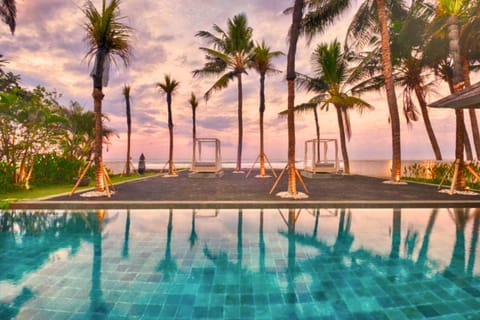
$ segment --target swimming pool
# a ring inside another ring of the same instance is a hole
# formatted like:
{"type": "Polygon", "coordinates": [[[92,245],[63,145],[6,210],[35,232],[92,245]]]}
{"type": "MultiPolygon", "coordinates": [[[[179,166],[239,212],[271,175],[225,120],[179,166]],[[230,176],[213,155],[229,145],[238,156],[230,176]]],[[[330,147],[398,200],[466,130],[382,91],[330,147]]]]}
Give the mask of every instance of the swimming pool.
{"type": "Polygon", "coordinates": [[[478,319],[480,315],[480,265],[477,261],[480,209],[313,209],[163,210],[102,210],[85,212],[43,211],[0,211],[0,319],[105,319],[417,319],[428,318],[451,319],[478,319]]]}

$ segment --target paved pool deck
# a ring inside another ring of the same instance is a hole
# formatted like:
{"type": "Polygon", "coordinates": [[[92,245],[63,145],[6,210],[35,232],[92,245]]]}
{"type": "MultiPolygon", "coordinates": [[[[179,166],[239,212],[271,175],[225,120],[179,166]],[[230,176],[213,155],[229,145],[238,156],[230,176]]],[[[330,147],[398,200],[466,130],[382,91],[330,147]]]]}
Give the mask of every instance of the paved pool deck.
{"type": "MultiPolygon", "coordinates": [[[[77,192],[73,196],[62,195],[31,201],[25,201],[12,204],[12,209],[127,209],[182,208],[278,208],[305,207],[327,208],[348,207],[352,208],[429,207],[480,207],[480,194],[474,195],[450,194],[437,191],[437,186],[410,182],[406,184],[393,184],[383,183],[388,179],[356,175],[323,175],[319,178],[304,178],[308,191],[308,199],[284,199],[275,194],[287,190],[287,179],[285,175],[274,192],[269,194],[276,178],[255,178],[255,171],[247,179],[245,174],[237,174],[229,170],[224,170],[224,176],[215,178],[190,178],[187,171],[180,172],[178,177],[167,177],[156,175],[115,185],[116,192],[110,197],[85,197],[81,195],[87,191],[77,192]]],[[[303,187],[298,183],[298,190],[304,192],[303,187]]]]}

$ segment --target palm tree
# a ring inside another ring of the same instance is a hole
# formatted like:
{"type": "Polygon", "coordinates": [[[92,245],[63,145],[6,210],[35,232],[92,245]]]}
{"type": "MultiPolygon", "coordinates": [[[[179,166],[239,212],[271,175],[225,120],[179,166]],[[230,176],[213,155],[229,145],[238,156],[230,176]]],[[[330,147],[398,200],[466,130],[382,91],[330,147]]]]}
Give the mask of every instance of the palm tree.
{"type": "Polygon", "coordinates": [[[265,77],[267,73],[276,72],[281,72],[274,68],[271,60],[284,54],[280,51],[271,51],[270,47],[267,46],[263,40],[261,44],[257,44],[254,50],[253,64],[253,68],[259,73],[260,77],[260,105],[259,109],[260,117],[259,115],[260,135],[260,151],[259,155],[260,161],[260,176],[264,177],[267,176],[265,168],[265,161],[266,155],[264,151],[264,123],[265,101],[265,77]]]}
{"type": "MultiPolygon", "coordinates": [[[[295,81],[296,77],[295,66],[295,59],[298,39],[300,35],[306,35],[309,42],[315,33],[319,33],[324,31],[344,9],[348,8],[350,2],[333,0],[329,1],[303,0],[295,0],[294,6],[286,9],[283,13],[292,14],[292,23],[289,32],[289,48],[287,56],[287,74],[286,76],[288,89],[287,110],[288,142],[288,161],[287,166],[288,170],[288,195],[296,198],[298,194],[296,184],[296,176],[300,177],[295,165],[295,124],[294,119],[295,101],[295,81]]],[[[283,174],[280,174],[270,192],[274,190],[283,174]]]]}
{"type": "Polygon", "coordinates": [[[169,167],[168,176],[175,176],[177,175],[174,168],[173,159],[173,125],[171,103],[172,105],[172,96],[176,91],[179,85],[179,82],[173,79],[169,75],[165,75],[163,83],[157,83],[157,86],[166,96],[168,111],[168,117],[169,139],[169,167]]]}
{"type": "MultiPolygon", "coordinates": [[[[391,181],[399,182],[401,171],[401,156],[400,133],[400,127],[398,110],[392,74],[392,69],[388,18],[386,8],[385,0],[364,0],[354,19],[365,18],[370,26],[375,25],[375,20],[370,18],[370,12],[376,9],[379,29],[381,37],[382,59],[382,64],[385,81],[385,85],[391,125],[392,139],[392,172],[391,181]]],[[[328,25],[332,23],[339,14],[349,7],[353,1],[344,0],[342,1],[335,0],[321,1],[309,0],[311,8],[317,6],[316,10],[312,10],[303,18],[302,30],[310,39],[317,33],[322,32],[328,25]]],[[[394,9],[401,7],[403,0],[389,1],[389,5],[394,9]]]]}
{"type": "Polygon", "coordinates": [[[345,89],[346,85],[350,84],[353,78],[349,77],[347,56],[341,52],[340,43],[336,40],[329,44],[320,44],[315,50],[312,56],[312,60],[317,77],[315,82],[326,84],[327,88],[317,96],[312,99],[310,103],[320,104],[322,109],[327,109],[331,103],[335,108],[337,113],[337,119],[339,127],[342,156],[344,164],[344,173],[350,174],[349,159],[346,144],[346,134],[349,138],[351,134],[350,122],[348,115],[348,110],[354,108],[360,111],[373,108],[370,104],[359,98],[349,94],[345,89]]]}
{"type": "MultiPolygon", "coordinates": [[[[414,0],[409,9],[396,10],[401,12],[392,18],[394,26],[391,30],[391,44],[393,57],[392,61],[394,70],[393,76],[395,82],[403,87],[403,109],[408,123],[419,120],[413,97],[415,95],[420,107],[422,117],[436,160],[442,160],[440,149],[432,127],[427,107],[426,95],[432,83],[427,83],[427,73],[431,58],[424,45],[427,25],[428,25],[434,12],[434,8],[426,4],[421,0],[414,0]]],[[[356,86],[364,91],[372,89],[378,90],[384,87],[384,78],[379,65],[381,58],[380,42],[377,36],[373,35],[370,29],[376,26],[372,26],[360,32],[360,40],[356,39],[357,46],[367,41],[375,49],[366,54],[358,70],[359,77],[366,77],[366,80],[356,86]],[[372,76],[372,73],[381,73],[377,76],[372,76]]],[[[351,24],[352,30],[362,28],[362,22],[357,22],[354,29],[351,24]]],[[[355,36],[348,34],[347,39],[355,36]]]]}
{"type": "Polygon", "coordinates": [[[381,39],[382,61],[383,72],[385,80],[385,85],[391,125],[392,139],[392,165],[391,180],[397,183],[400,179],[401,169],[401,151],[400,128],[399,116],[395,90],[393,79],[392,62],[391,58],[390,41],[388,22],[388,19],[384,0],[377,0],[378,17],[380,28],[381,39]]]}
{"type": "Polygon", "coordinates": [[[127,176],[130,175],[130,167],[131,159],[130,150],[131,144],[130,146],[131,134],[131,115],[130,96],[130,92],[131,88],[129,85],[125,85],[123,89],[123,94],[125,98],[126,106],[127,128],[127,155],[126,160],[125,171],[127,176]]]}
{"type": "Polygon", "coordinates": [[[15,30],[16,24],[16,1],[14,0],[2,0],[0,4],[0,16],[3,20],[9,27],[12,34],[13,35],[15,30]]]}
{"type": "MultiPolygon", "coordinates": [[[[295,80],[296,76],[295,67],[295,61],[297,45],[301,26],[304,7],[305,3],[304,0],[295,0],[292,16],[292,23],[290,28],[289,41],[289,47],[287,57],[287,74],[288,98],[287,102],[288,110],[287,118],[288,134],[288,166],[289,170],[288,175],[288,194],[293,197],[297,197],[296,177],[298,172],[295,166],[295,127],[294,118],[295,80]]],[[[277,180],[280,180],[281,174],[277,180]]]]}
{"type": "Polygon", "coordinates": [[[85,42],[87,43],[88,49],[86,56],[90,61],[94,58],[94,63],[92,71],[90,75],[93,79],[93,92],[95,120],[95,155],[96,177],[96,187],[97,191],[103,191],[105,186],[104,181],[104,171],[102,155],[102,102],[104,95],[102,91],[103,86],[107,86],[109,69],[111,62],[115,63],[117,56],[127,67],[132,56],[130,41],[131,33],[131,28],[122,22],[123,17],[120,14],[120,0],[111,0],[107,6],[105,0],[103,0],[100,13],[91,1],[87,1],[82,10],[86,17],[86,21],[84,25],[86,33],[85,42]]]}
{"type": "Polygon", "coordinates": [[[206,53],[207,62],[203,68],[193,71],[193,76],[206,76],[222,74],[221,76],[205,94],[205,99],[208,100],[212,93],[226,88],[231,80],[237,79],[238,93],[238,135],[237,158],[235,172],[241,172],[241,161],[243,138],[243,101],[242,76],[250,66],[253,55],[254,44],[252,40],[253,29],[248,26],[246,14],[239,14],[228,20],[228,29],[226,32],[214,23],[213,28],[217,35],[207,31],[200,31],[195,35],[202,38],[211,44],[212,48],[201,47],[200,49],[206,53]]]}
{"type": "MultiPolygon", "coordinates": [[[[452,83],[455,92],[461,89],[463,85],[463,74],[460,56],[458,18],[466,9],[470,2],[469,0],[438,0],[437,15],[447,17],[448,19],[448,28],[449,52],[453,61],[453,74],[452,83]]],[[[456,181],[452,181],[452,187],[456,184],[458,190],[465,190],[464,159],[464,134],[465,130],[464,121],[464,113],[462,108],[455,108],[456,122],[456,133],[455,154],[456,162],[454,176],[454,180],[456,176],[456,181]]]]}
{"type": "Polygon", "coordinates": [[[194,93],[192,91],[189,101],[188,101],[191,107],[192,111],[192,149],[193,147],[192,154],[192,162],[194,158],[196,150],[196,110],[198,106],[199,103],[194,93]]]}

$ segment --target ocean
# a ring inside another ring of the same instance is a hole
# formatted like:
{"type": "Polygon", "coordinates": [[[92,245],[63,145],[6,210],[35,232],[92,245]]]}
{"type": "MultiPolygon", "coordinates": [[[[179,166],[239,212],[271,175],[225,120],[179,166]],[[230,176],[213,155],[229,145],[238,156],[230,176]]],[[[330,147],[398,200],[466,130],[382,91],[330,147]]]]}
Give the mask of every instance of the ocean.
{"type": "MultiPolygon", "coordinates": [[[[391,174],[391,160],[350,160],[350,173],[353,174],[363,175],[377,177],[383,177],[388,178],[391,174]]],[[[114,174],[120,174],[124,170],[125,164],[125,160],[106,160],[106,165],[114,174]]],[[[402,160],[402,175],[405,168],[417,163],[421,163],[425,165],[432,165],[437,162],[434,160],[402,160]]],[[[149,162],[147,158],[146,165],[147,169],[159,170],[165,168],[166,161],[153,160],[149,162]]],[[[179,161],[175,161],[175,166],[179,168],[191,167],[191,161],[187,160],[181,160],[179,161]]],[[[286,161],[274,161],[270,164],[276,169],[282,170],[286,165],[286,161]]],[[[243,171],[248,171],[252,166],[254,160],[246,160],[242,162],[243,171]]],[[[223,161],[222,164],[223,168],[228,169],[233,169],[235,166],[235,161],[223,161]]],[[[297,168],[301,170],[304,166],[303,160],[301,161],[297,161],[297,168]]],[[[138,163],[133,162],[136,169],[138,167],[138,163]]],[[[254,167],[258,169],[258,162],[254,167]]],[[[342,167],[342,163],[340,160],[340,167],[342,167]]]]}

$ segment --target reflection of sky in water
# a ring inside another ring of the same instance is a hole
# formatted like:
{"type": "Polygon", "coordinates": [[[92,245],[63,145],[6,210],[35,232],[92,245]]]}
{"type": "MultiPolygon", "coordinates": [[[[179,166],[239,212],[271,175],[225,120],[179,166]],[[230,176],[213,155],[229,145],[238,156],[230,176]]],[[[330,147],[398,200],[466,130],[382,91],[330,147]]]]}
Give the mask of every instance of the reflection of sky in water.
{"type": "Polygon", "coordinates": [[[0,213],[0,286],[0,318],[23,317],[62,317],[68,314],[129,317],[146,316],[167,318],[196,317],[222,318],[227,315],[242,317],[272,317],[279,313],[301,318],[323,315],[343,316],[373,314],[392,317],[395,313],[408,317],[461,313],[469,316],[477,313],[480,295],[479,264],[475,259],[480,250],[477,245],[479,217],[476,210],[440,209],[320,209],[285,210],[269,209],[221,210],[203,209],[196,210],[158,210],[114,210],[84,213],[0,213]]]}

